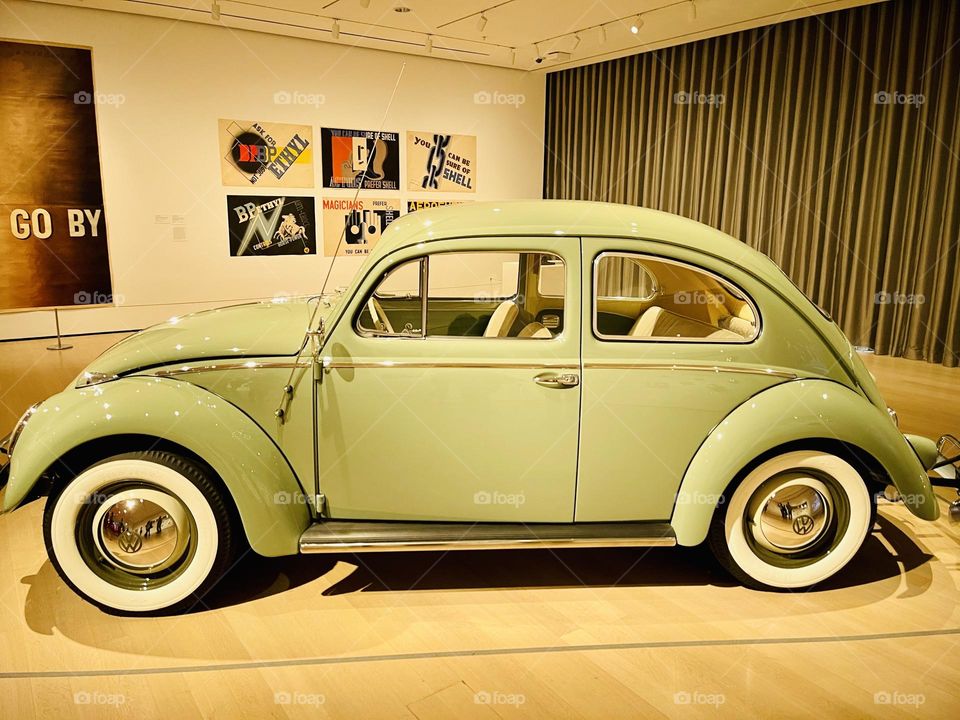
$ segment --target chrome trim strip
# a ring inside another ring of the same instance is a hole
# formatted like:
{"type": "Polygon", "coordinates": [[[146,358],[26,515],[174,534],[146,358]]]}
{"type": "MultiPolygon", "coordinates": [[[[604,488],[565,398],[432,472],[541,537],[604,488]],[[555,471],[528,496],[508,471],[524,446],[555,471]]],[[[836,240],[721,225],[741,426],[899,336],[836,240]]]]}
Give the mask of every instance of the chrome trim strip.
{"type": "Polygon", "coordinates": [[[789,371],[777,370],[771,368],[761,369],[735,365],[727,366],[686,364],[675,363],[671,364],[655,363],[607,363],[589,362],[584,364],[584,369],[619,369],[664,370],[697,371],[721,373],[732,373],[779,377],[787,379],[796,379],[798,375],[789,371]]]}
{"type": "Polygon", "coordinates": [[[410,361],[346,362],[324,361],[324,368],[337,369],[385,369],[390,368],[413,369],[446,368],[501,369],[559,370],[579,370],[579,365],[575,364],[514,363],[506,362],[430,362],[410,361]]]}
{"type": "Polygon", "coordinates": [[[284,369],[307,368],[311,365],[311,361],[303,361],[293,362],[287,361],[269,362],[249,362],[234,362],[215,364],[191,366],[185,366],[174,369],[163,369],[155,371],[153,375],[162,377],[203,372],[244,369],[284,369]]]}
{"type": "Polygon", "coordinates": [[[577,547],[582,548],[627,547],[671,547],[676,545],[676,537],[663,537],[601,539],[603,538],[519,539],[510,541],[494,540],[431,541],[363,542],[338,542],[334,540],[321,540],[300,539],[300,554],[357,552],[444,551],[478,549],[536,549],[577,547]]]}

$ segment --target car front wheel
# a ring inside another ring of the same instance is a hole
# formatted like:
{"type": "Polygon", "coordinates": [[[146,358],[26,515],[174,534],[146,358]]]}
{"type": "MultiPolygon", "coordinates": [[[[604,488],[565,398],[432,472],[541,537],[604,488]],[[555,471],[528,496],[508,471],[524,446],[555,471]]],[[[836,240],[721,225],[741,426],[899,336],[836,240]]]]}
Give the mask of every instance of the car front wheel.
{"type": "Polygon", "coordinates": [[[791,589],[809,587],[832,576],[847,564],[859,550],[872,526],[875,515],[875,505],[861,474],[846,460],[830,453],[804,450],[788,452],[764,461],[748,473],[738,485],[726,494],[714,515],[709,535],[709,544],[720,563],[736,578],[748,586],[767,589],[791,589]]]}
{"type": "Polygon", "coordinates": [[[48,555],[57,572],[74,591],[103,610],[124,614],[138,614],[181,611],[193,607],[230,567],[239,548],[239,525],[229,502],[202,464],[168,452],[148,451],[113,456],[88,468],[49,495],[44,514],[44,535],[48,555]]]}

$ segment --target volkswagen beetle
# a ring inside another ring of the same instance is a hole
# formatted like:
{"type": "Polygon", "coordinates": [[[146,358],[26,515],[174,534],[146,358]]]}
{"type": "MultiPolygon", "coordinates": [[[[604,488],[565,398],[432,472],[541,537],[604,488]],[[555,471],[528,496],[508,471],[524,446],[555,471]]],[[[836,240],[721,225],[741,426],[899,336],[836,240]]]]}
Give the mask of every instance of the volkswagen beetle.
{"type": "Polygon", "coordinates": [[[221,577],[246,547],[262,555],[430,549],[696,545],[706,542],[733,577],[756,588],[802,588],[829,578],[851,561],[872,529],[877,491],[893,484],[914,516],[937,519],[938,507],[927,472],[940,458],[932,440],[902,435],[868,371],[842,332],[765,256],[717,230],[677,216],[635,207],[555,200],[450,206],[412,213],[391,224],[371,250],[350,288],[334,296],[235,306],[180,317],[130,336],[97,358],[66,390],[27,410],[6,443],[11,462],[3,506],[7,512],[45,490],[43,533],[50,561],[70,588],[102,609],[122,613],[176,612],[189,608],[221,577]]]}

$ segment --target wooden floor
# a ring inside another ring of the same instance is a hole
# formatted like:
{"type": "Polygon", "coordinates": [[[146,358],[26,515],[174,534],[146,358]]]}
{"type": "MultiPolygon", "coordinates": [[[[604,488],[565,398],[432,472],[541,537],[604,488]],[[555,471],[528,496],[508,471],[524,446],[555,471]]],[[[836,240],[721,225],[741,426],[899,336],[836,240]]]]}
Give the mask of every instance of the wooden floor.
{"type": "MultiPolygon", "coordinates": [[[[851,567],[820,589],[802,593],[760,593],[734,586],[701,549],[517,551],[326,556],[269,560],[247,557],[213,594],[209,609],[180,618],[136,619],[109,617],[81,601],[61,582],[42,551],[40,500],[0,520],[0,718],[341,718],[748,718],[956,717],[960,692],[960,531],[943,518],[932,525],[916,520],[900,505],[883,505],[877,529],[851,567]]],[[[900,413],[902,428],[931,435],[960,430],[960,371],[900,359],[868,358],[886,398],[900,413]]],[[[26,406],[63,387],[115,337],[74,338],[75,349],[58,354],[44,350],[46,342],[0,343],[0,435],[26,406]]]]}

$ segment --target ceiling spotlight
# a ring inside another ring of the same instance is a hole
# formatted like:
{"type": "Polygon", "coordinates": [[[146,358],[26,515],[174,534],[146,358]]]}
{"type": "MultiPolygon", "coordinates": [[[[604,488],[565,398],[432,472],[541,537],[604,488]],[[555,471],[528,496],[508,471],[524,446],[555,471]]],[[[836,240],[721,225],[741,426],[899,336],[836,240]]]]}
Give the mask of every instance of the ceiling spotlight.
{"type": "Polygon", "coordinates": [[[425,49],[427,53],[432,53],[433,49],[433,39],[432,35],[427,35],[425,43],[425,49]]]}
{"type": "Polygon", "coordinates": [[[581,42],[581,38],[579,34],[575,34],[574,36],[574,40],[573,44],[571,48],[571,51],[576,49],[579,45],[581,42]]]}
{"type": "Polygon", "coordinates": [[[510,52],[511,64],[511,65],[515,65],[516,63],[516,55],[517,51],[516,48],[511,48],[510,52]]]}
{"type": "Polygon", "coordinates": [[[607,34],[606,29],[604,25],[599,26],[600,43],[605,44],[607,40],[607,34]]]}
{"type": "Polygon", "coordinates": [[[697,20],[698,13],[697,10],[696,0],[690,0],[688,8],[689,20],[693,21],[697,20]]]}
{"type": "Polygon", "coordinates": [[[340,36],[340,25],[338,20],[334,18],[331,28],[331,39],[335,40],[339,40],[340,36]]]}
{"type": "Polygon", "coordinates": [[[637,15],[633,23],[630,27],[630,33],[637,34],[644,24],[643,20],[642,15],[637,15]]]}
{"type": "Polygon", "coordinates": [[[211,18],[216,21],[219,21],[221,16],[221,8],[218,0],[212,0],[211,7],[211,18]]]}
{"type": "Polygon", "coordinates": [[[478,31],[483,31],[487,23],[487,19],[485,14],[481,13],[478,20],[477,27],[478,31]]]}

